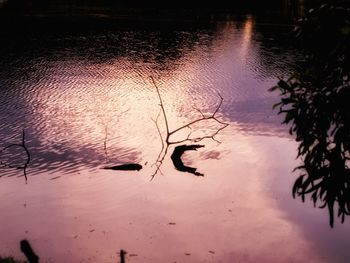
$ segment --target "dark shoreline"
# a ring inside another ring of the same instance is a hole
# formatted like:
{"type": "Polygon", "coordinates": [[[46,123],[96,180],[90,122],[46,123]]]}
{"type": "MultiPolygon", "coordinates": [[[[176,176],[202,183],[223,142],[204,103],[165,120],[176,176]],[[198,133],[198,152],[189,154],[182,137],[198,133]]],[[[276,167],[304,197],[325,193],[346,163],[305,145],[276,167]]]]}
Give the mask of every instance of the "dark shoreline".
{"type": "Polygon", "coordinates": [[[160,28],[178,28],[191,26],[200,27],[204,25],[213,24],[220,22],[225,22],[233,20],[238,21],[245,21],[248,16],[253,16],[256,23],[262,25],[289,26],[293,26],[293,21],[290,19],[285,19],[277,16],[262,14],[256,14],[239,10],[235,11],[231,10],[216,10],[212,12],[208,11],[202,12],[178,12],[164,13],[160,12],[156,13],[148,12],[123,12],[111,14],[101,13],[88,13],[84,14],[75,13],[65,14],[59,13],[55,14],[51,13],[33,14],[20,14],[0,13],[0,34],[12,34],[21,33],[26,34],[38,32],[45,32],[66,31],[104,29],[119,27],[134,27],[141,28],[145,27],[160,28]]]}

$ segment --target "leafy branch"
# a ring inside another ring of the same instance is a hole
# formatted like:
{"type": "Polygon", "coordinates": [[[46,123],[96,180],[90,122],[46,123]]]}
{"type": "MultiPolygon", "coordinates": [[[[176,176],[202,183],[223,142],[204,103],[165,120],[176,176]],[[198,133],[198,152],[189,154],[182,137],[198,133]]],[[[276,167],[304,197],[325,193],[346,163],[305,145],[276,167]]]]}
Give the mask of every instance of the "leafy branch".
{"type": "Polygon", "coordinates": [[[293,197],[300,197],[303,202],[309,196],[315,206],[328,209],[330,227],[334,226],[335,217],[339,218],[342,224],[350,214],[350,110],[349,106],[350,92],[350,54],[349,50],[350,40],[350,6],[348,1],[335,1],[309,10],[296,28],[295,33],[296,40],[300,45],[304,54],[304,58],[297,71],[293,72],[288,79],[281,79],[276,86],[269,90],[274,91],[279,91],[281,97],[279,102],[273,106],[278,109],[278,113],[284,115],[283,123],[290,126],[289,134],[294,135],[299,145],[297,156],[303,158],[303,164],[295,169],[301,172],[294,184],[292,191],[293,197]]]}

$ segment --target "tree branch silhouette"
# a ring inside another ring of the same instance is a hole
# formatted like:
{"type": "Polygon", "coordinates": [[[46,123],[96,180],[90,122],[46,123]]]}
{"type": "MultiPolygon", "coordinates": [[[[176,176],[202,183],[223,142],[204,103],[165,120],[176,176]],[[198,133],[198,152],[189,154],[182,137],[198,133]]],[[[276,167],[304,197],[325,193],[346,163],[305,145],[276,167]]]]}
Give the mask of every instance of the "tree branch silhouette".
{"type": "Polygon", "coordinates": [[[330,227],[334,226],[335,217],[339,218],[342,224],[350,214],[350,110],[349,106],[350,92],[350,54],[349,50],[350,40],[350,3],[346,1],[330,1],[330,3],[319,6],[309,10],[304,18],[300,20],[295,30],[295,37],[303,51],[304,59],[288,79],[280,79],[276,86],[272,87],[271,91],[277,90],[280,94],[280,101],[273,107],[279,109],[278,113],[284,115],[283,123],[290,126],[289,133],[293,135],[298,143],[298,149],[297,156],[302,158],[303,164],[295,169],[301,173],[295,182],[292,191],[293,197],[300,197],[303,203],[308,196],[316,206],[328,209],[330,227]]]}
{"type": "Polygon", "coordinates": [[[25,151],[27,158],[23,165],[17,166],[5,162],[0,160],[0,165],[3,165],[1,166],[11,168],[18,169],[22,169],[25,179],[26,183],[27,181],[27,175],[26,170],[30,162],[31,158],[30,153],[25,143],[25,132],[23,128],[22,133],[22,138],[21,143],[17,144],[11,144],[7,146],[0,150],[0,156],[2,155],[4,151],[9,149],[13,147],[21,147],[25,151]]]}
{"type": "Polygon", "coordinates": [[[219,102],[214,111],[211,115],[206,116],[202,111],[196,108],[195,109],[200,113],[201,117],[187,123],[170,131],[168,118],[165,109],[163,100],[158,86],[152,76],[150,76],[152,82],[156,90],[159,101],[160,111],[157,116],[156,120],[153,120],[155,124],[162,143],[162,147],[154,164],[156,166],[156,170],[154,172],[151,176],[151,181],[159,171],[161,173],[161,166],[168,152],[170,146],[176,144],[187,142],[197,142],[201,141],[205,139],[211,139],[219,143],[221,143],[214,137],[221,131],[229,125],[229,124],[222,121],[218,119],[216,115],[222,105],[223,101],[223,97],[218,93],[219,98],[219,102]],[[209,120],[213,120],[222,126],[209,135],[205,135],[192,138],[192,129],[193,125],[199,123],[204,122],[209,120]],[[189,129],[190,130],[185,139],[179,140],[171,140],[171,136],[185,129],[189,129]],[[162,115],[165,125],[165,129],[166,133],[163,137],[161,130],[159,126],[159,119],[162,115]]]}
{"type": "MultiPolygon", "coordinates": [[[[114,138],[109,138],[109,126],[110,120],[106,120],[102,118],[101,118],[100,122],[104,128],[103,148],[103,149],[105,157],[105,163],[107,163],[109,162],[108,149],[108,141],[113,139],[114,138]]],[[[130,109],[125,109],[127,110],[123,111],[116,116],[115,118],[118,119],[122,116],[126,114],[129,110],[130,109]]]]}

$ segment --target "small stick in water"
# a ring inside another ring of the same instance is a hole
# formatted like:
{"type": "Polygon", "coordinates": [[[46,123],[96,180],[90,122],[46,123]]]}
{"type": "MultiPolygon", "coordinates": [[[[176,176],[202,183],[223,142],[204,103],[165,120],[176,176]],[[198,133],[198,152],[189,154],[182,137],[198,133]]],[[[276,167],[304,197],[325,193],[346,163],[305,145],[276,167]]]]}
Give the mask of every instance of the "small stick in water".
{"type": "Polygon", "coordinates": [[[126,251],[122,250],[120,250],[120,263],[125,263],[125,259],[126,251]]]}

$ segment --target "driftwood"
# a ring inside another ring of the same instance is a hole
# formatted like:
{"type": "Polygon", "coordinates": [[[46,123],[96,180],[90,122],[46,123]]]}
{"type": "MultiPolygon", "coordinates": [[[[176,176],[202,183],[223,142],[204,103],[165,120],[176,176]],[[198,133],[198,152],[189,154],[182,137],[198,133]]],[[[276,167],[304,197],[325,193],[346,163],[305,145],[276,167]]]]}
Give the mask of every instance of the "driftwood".
{"type": "Polygon", "coordinates": [[[197,172],[196,173],[197,168],[186,166],[183,163],[181,159],[181,157],[185,151],[194,150],[196,151],[199,147],[200,148],[204,147],[204,145],[179,145],[181,146],[176,146],[171,156],[171,158],[176,169],[180,171],[191,173],[197,176],[204,176],[204,174],[197,172]]]}
{"type": "Polygon", "coordinates": [[[103,169],[116,170],[136,170],[138,171],[142,169],[142,165],[135,163],[127,163],[129,164],[125,164],[113,166],[103,167],[103,169]]]}

